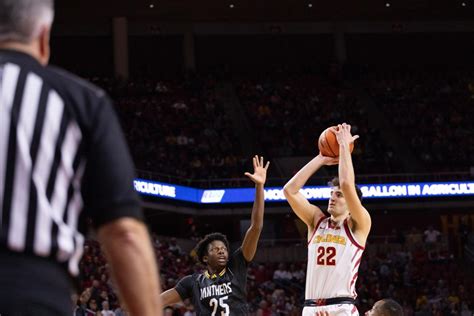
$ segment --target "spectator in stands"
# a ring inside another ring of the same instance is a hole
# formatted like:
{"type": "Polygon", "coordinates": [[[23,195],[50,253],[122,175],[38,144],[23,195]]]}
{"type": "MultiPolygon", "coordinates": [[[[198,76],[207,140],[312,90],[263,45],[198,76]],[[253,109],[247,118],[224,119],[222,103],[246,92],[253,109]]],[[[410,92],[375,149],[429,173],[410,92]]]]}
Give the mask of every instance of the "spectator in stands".
{"type": "Polygon", "coordinates": [[[91,298],[89,301],[88,306],[88,308],[86,312],[86,316],[95,316],[98,311],[99,311],[98,308],[97,301],[95,299],[91,298]]]}
{"type": "MultiPolygon", "coordinates": [[[[102,303],[105,302],[109,302],[110,299],[107,291],[102,289],[100,292],[100,295],[97,301],[100,306],[102,306],[102,303]]],[[[101,283],[101,287],[104,288],[106,287],[106,283],[102,282],[101,283]]]]}
{"type": "Polygon", "coordinates": [[[290,272],[292,277],[292,281],[294,281],[298,283],[301,283],[305,281],[305,272],[301,267],[301,266],[296,267],[298,266],[295,264],[291,264],[290,267],[290,272]]]}
{"type": "Polygon", "coordinates": [[[115,311],[110,310],[110,306],[108,301],[103,301],[101,305],[102,305],[102,309],[101,312],[102,316],[116,316],[114,312],[115,311]]]}
{"type": "Polygon", "coordinates": [[[407,234],[406,241],[407,243],[410,248],[408,249],[416,249],[421,244],[422,240],[421,235],[419,231],[416,227],[412,227],[408,233],[407,234]]]}
{"type": "Polygon", "coordinates": [[[273,280],[276,281],[288,281],[292,279],[292,274],[286,269],[286,265],[282,263],[280,263],[277,270],[276,269],[273,275],[273,280]]]}
{"type": "Polygon", "coordinates": [[[186,311],[183,316],[196,316],[196,314],[194,310],[194,306],[191,304],[190,304],[186,306],[186,311]]]}
{"type": "MultiPolygon", "coordinates": [[[[96,279],[94,278],[92,282],[91,293],[91,298],[95,300],[97,303],[97,301],[101,301],[101,299],[100,294],[101,296],[100,282],[96,279]]],[[[98,268],[102,265],[95,263],[97,264],[94,264],[95,269],[100,269],[98,268]]],[[[93,256],[95,257],[92,257],[92,260],[97,262],[97,256],[93,256]]]]}
{"type": "Polygon", "coordinates": [[[427,246],[430,247],[434,246],[439,240],[440,236],[441,235],[439,231],[434,229],[434,228],[431,224],[426,231],[425,229],[424,236],[424,240],[427,246]]]}
{"type": "Polygon", "coordinates": [[[403,306],[403,312],[404,316],[412,316],[414,315],[414,311],[412,306],[406,301],[404,301],[403,306]]]}
{"type": "Polygon", "coordinates": [[[176,238],[171,238],[169,246],[169,251],[175,255],[176,256],[181,256],[182,252],[181,248],[180,247],[177,243],[177,242],[176,238]]]}
{"type": "Polygon", "coordinates": [[[91,296],[91,290],[90,288],[86,288],[81,294],[79,297],[74,313],[74,316],[86,316],[88,302],[91,296]]]}
{"type": "Polygon", "coordinates": [[[114,314],[115,312],[115,316],[129,316],[129,313],[121,306],[119,306],[119,307],[115,309],[114,314]]]}
{"type": "Polygon", "coordinates": [[[463,302],[461,305],[461,310],[460,315],[463,316],[472,316],[473,314],[474,313],[470,310],[468,305],[466,304],[468,303],[463,302]]]}
{"type": "Polygon", "coordinates": [[[262,300],[259,305],[259,309],[257,311],[256,316],[272,316],[271,307],[270,309],[269,304],[266,300],[262,300]]]}
{"type": "Polygon", "coordinates": [[[262,284],[266,281],[268,281],[267,274],[268,274],[267,270],[268,271],[264,264],[260,263],[254,273],[255,278],[255,282],[258,284],[262,284]]]}

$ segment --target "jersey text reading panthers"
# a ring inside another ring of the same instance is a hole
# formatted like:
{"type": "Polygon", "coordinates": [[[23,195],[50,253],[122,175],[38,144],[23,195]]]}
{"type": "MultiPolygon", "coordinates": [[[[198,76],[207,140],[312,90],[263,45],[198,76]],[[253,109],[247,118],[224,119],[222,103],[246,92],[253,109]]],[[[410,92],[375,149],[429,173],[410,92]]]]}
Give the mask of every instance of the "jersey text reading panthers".
{"type": "Polygon", "coordinates": [[[229,262],[226,268],[217,275],[210,275],[207,271],[203,273],[197,273],[185,277],[177,284],[175,288],[182,300],[190,298],[194,306],[197,315],[214,316],[224,316],[247,315],[248,311],[246,301],[247,263],[240,248],[231,255],[229,262]]]}

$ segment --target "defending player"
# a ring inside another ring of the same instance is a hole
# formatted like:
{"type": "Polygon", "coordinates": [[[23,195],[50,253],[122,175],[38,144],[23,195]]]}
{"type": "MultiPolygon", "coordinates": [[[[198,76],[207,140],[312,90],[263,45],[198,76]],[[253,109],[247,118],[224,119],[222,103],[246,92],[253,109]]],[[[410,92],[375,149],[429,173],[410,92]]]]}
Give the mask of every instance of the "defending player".
{"type": "Polygon", "coordinates": [[[244,315],[248,314],[246,298],[247,265],[254,258],[260,234],[263,227],[264,203],[264,187],[269,162],[264,166],[264,158],[256,156],[253,158],[254,174],[244,173],[256,184],[256,194],[251,217],[251,224],[239,249],[229,256],[229,244],[225,235],[218,233],[213,233],[206,236],[196,246],[197,254],[200,262],[206,266],[206,271],[187,276],[180,280],[177,285],[161,294],[164,307],[175,304],[187,298],[191,299],[197,315],[223,316],[244,315]]]}
{"type": "MultiPolygon", "coordinates": [[[[373,305],[372,309],[366,312],[364,316],[404,316],[403,308],[399,303],[392,299],[382,299],[378,301],[373,305]]],[[[320,311],[313,316],[331,316],[333,315],[325,311],[320,311]]]]}
{"type": "Polygon", "coordinates": [[[358,274],[358,269],[364,248],[371,226],[371,219],[369,213],[361,204],[362,193],[355,183],[355,178],[349,145],[359,137],[350,134],[350,126],[344,123],[333,130],[336,135],[339,146],[340,154],[339,158],[324,157],[320,154],[303,167],[284,187],[284,193],[293,210],[297,215],[308,226],[308,258],[305,297],[305,306],[303,310],[303,316],[314,316],[317,312],[326,311],[333,315],[358,315],[358,311],[354,304],[356,296],[355,285],[358,274]],[[339,163],[339,178],[335,178],[331,183],[332,189],[331,196],[328,203],[329,218],[316,206],[311,204],[299,191],[313,174],[324,165],[333,165],[339,163]]]}

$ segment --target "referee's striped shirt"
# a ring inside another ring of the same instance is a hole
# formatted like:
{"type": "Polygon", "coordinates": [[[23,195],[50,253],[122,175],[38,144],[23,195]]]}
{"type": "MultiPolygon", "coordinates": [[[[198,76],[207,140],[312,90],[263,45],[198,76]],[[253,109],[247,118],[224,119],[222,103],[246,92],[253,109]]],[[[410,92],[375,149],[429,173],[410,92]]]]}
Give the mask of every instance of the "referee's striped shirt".
{"type": "Polygon", "coordinates": [[[62,266],[74,277],[80,273],[78,265],[83,249],[86,218],[90,216],[97,227],[117,218],[127,216],[142,218],[138,199],[133,189],[133,165],[115,113],[109,99],[103,91],[64,71],[50,67],[44,67],[27,54],[0,49],[0,252],[22,253],[26,257],[43,257],[62,266]]]}

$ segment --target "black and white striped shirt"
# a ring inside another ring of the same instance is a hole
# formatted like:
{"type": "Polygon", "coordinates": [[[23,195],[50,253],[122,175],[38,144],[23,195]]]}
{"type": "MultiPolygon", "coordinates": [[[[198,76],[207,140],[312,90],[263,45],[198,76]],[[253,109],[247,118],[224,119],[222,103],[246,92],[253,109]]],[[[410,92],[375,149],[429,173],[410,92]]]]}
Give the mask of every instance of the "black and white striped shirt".
{"type": "Polygon", "coordinates": [[[83,250],[86,217],[91,217],[97,227],[122,216],[141,218],[138,198],[133,189],[133,165],[119,124],[110,101],[103,91],[61,70],[50,67],[44,67],[28,55],[14,51],[0,50],[0,246],[0,250],[21,253],[48,258],[64,266],[73,277],[79,274],[78,264],[83,250]]]}

